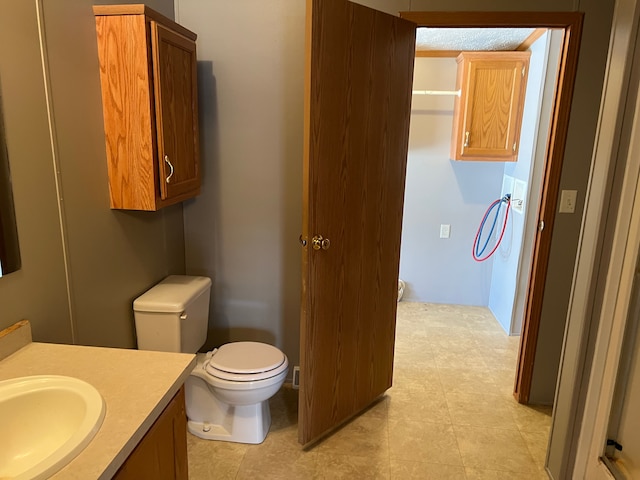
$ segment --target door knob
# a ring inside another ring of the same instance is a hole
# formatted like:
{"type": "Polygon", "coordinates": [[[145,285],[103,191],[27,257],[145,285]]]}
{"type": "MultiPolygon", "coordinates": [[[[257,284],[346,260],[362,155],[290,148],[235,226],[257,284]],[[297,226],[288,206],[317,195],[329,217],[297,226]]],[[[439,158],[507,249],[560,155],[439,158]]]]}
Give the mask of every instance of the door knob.
{"type": "Polygon", "coordinates": [[[324,238],[320,235],[317,235],[312,238],[312,246],[314,250],[318,250],[322,249],[324,250],[328,250],[330,246],[330,240],[326,238],[324,238]]]}
{"type": "Polygon", "coordinates": [[[307,242],[306,238],[303,238],[302,233],[299,237],[299,241],[302,246],[306,248],[307,242]]]}

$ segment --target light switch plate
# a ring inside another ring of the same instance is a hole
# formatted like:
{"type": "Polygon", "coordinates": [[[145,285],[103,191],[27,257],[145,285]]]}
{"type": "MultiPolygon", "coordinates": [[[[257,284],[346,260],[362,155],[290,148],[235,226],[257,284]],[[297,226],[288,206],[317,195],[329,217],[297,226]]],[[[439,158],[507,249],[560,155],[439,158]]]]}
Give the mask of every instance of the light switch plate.
{"type": "Polygon", "coordinates": [[[440,238],[449,238],[450,236],[450,224],[441,224],[440,229],[440,238]]]}
{"type": "Polygon", "coordinates": [[[577,190],[562,190],[559,209],[559,213],[574,213],[576,205],[577,197],[577,190]]]}

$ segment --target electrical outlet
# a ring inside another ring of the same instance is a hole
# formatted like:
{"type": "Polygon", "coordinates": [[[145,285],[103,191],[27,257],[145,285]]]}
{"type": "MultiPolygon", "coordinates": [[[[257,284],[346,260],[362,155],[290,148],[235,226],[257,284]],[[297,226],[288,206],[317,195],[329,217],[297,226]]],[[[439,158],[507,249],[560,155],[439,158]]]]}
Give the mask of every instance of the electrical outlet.
{"type": "Polygon", "coordinates": [[[576,205],[577,197],[577,190],[562,190],[559,209],[559,213],[574,213],[576,205]]]}
{"type": "Polygon", "coordinates": [[[440,238],[449,238],[450,236],[450,225],[448,224],[441,224],[440,227],[440,238]]]}
{"type": "Polygon", "coordinates": [[[524,208],[524,202],[526,194],[527,184],[523,180],[516,179],[514,183],[513,192],[511,200],[511,207],[513,211],[518,213],[523,214],[524,208]]]}

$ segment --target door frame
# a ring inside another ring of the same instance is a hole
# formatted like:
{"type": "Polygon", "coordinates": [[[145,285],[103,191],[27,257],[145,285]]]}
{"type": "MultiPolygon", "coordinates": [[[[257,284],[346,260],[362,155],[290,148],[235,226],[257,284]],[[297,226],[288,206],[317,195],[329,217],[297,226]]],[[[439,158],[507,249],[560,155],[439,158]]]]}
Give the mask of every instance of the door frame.
{"type": "Polygon", "coordinates": [[[538,230],[534,242],[528,292],[525,305],[525,314],[522,326],[516,376],[513,395],[519,403],[525,404],[529,403],[534,362],[538,338],[554,221],[555,217],[573,93],[577,69],[578,56],[582,29],[583,13],[579,12],[412,12],[400,12],[400,16],[417,24],[417,27],[447,27],[492,28],[507,27],[564,29],[564,36],[554,106],[548,138],[542,188],[538,213],[538,225],[544,225],[542,231],[538,230]]]}

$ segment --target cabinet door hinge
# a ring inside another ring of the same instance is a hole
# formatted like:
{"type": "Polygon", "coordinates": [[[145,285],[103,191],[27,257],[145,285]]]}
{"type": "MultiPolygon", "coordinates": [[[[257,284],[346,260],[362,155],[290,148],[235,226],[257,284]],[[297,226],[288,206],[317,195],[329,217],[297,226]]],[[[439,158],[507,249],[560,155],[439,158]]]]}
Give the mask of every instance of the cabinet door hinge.
{"type": "Polygon", "coordinates": [[[526,69],[524,66],[522,69],[522,77],[526,76],[525,75],[525,71],[526,69]]]}
{"type": "Polygon", "coordinates": [[[513,147],[513,151],[515,154],[516,150],[516,144],[514,141],[513,147]]]}

